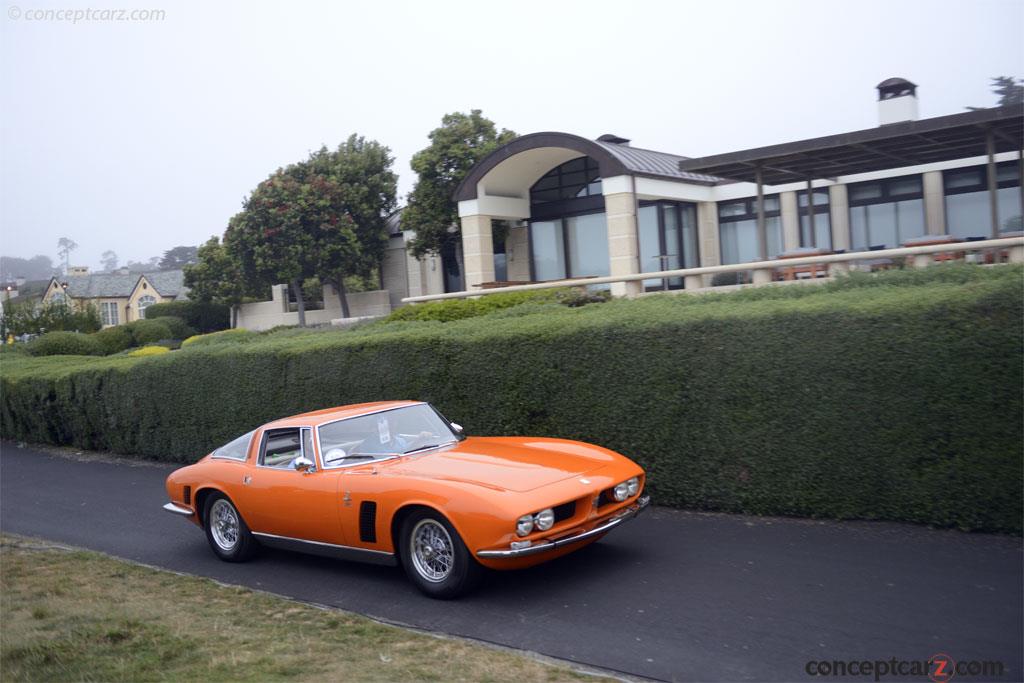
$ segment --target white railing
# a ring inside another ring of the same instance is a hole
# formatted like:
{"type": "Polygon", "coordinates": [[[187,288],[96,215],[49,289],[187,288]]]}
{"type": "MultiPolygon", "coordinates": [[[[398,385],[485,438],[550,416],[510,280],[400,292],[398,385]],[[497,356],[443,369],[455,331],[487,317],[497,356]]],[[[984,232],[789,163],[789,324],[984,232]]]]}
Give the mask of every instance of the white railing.
{"type": "MultiPolygon", "coordinates": [[[[614,276],[605,276],[542,282],[536,283],[402,298],[402,303],[412,303],[483,296],[499,293],[537,290],[570,286],[582,286],[728,273],[754,271],[754,284],[766,284],[772,281],[771,273],[776,269],[821,264],[849,264],[854,262],[904,257],[925,256],[938,253],[986,251],[996,249],[1010,249],[1010,262],[1024,262],[1024,236],[1011,237],[976,241],[949,243],[868,251],[817,255],[736,264],[679,269],[614,276]]],[[[926,264],[915,259],[915,265],[922,266],[926,264]]]]}

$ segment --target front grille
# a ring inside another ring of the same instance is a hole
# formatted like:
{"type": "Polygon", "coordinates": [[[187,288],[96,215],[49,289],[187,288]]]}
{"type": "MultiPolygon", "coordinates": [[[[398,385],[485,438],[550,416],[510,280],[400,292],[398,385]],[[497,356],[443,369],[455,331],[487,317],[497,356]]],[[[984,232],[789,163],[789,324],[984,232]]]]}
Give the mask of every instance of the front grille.
{"type": "Polygon", "coordinates": [[[553,507],[554,517],[554,521],[556,524],[560,522],[573,517],[576,511],[577,501],[572,501],[553,507]]]}

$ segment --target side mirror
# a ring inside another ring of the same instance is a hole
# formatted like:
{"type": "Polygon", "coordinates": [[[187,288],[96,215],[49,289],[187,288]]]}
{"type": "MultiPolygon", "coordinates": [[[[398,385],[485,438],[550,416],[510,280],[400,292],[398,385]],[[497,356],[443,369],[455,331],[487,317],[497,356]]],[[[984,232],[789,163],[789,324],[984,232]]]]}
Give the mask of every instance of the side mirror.
{"type": "Polygon", "coordinates": [[[324,465],[326,466],[333,465],[343,460],[348,456],[345,450],[340,448],[332,448],[325,453],[323,457],[324,465]]]}
{"type": "Polygon", "coordinates": [[[294,462],[294,468],[298,471],[305,473],[309,473],[315,470],[314,463],[306,457],[298,457],[294,462]]]}
{"type": "Polygon", "coordinates": [[[458,434],[463,434],[464,430],[462,426],[456,423],[452,422],[453,423],[450,423],[451,428],[458,434]]]}

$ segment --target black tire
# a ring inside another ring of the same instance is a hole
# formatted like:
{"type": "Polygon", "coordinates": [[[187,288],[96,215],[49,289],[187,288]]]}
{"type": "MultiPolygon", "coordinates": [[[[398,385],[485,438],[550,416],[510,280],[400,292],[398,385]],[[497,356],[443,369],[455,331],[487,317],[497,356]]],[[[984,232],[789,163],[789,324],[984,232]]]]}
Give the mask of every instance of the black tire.
{"type": "Polygon", "coordinates": [[[213,493],[206,499],[203,512],[203,519],[207,540],[212,550],[221,560],[229,562],[241,562],[250,558],[256,549],[257,542],[232,501],[222,493],[213,493]],[[232,528],[231,519],[232,514],[236,523],[232,528]],[[215,530],[218,520],[222,523],[215,530]]]}
{"type": "Polygon", "coordinates": [[[405,572],[413,584],[429,597],[440,599],[454,599],[477,587],[485,570],[474,558],[451,523],[437,512],[423,510],[412,514],[404,520],[400,533],[400,556],[405,572]],[[436,572],[430,577],[431,573],[445,557],[449,557],[451,561],[447,572],[436,572]],[[442,550],[431,557],[424,557],[425,545],[442,550]],[[438,545],[423,544],[424,535],[433,535],[438,545]],[[414,534],[419,534],[420,545],[423,549],[418,553],[414,534]]]}

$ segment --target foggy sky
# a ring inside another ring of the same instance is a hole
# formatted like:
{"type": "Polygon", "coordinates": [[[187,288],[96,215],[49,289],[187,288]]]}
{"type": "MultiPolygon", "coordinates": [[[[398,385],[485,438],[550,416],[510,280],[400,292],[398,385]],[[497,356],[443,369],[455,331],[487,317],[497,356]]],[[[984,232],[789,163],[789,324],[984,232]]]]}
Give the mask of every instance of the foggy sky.
{"type": "Polygon", "coordinates": [[[24,14],[33,8],[87,8],[89,4],[8,1],[0,11],[0,254],[27,257],[40,253],[56,258],[56,240],[66,235],[80,244],[71,262],[97,268],[101,252],[113,248],[123,262],[148,259],[177,244],[198,244],[223,230],[247,193],[276,168],[299,160],[323,144],[333,147],[354,131],[391,147],[403,197],[415,181],[408,162],[444,113],[479,108],[497,124],[523,134],[551,129],[593,138],[608,132],[633,139],[633,145],[695,157],[875,126],[877,122],[874,85],[893,75],[918,83],[921,118],[962,112],[966,106],[992,106],[989,76],[1024,76],[1024,54],[1019,35],[1024,22],[1024,3],[1016,0],[949,1],[669,2],[531,1],[297,2],[233,3],[109,0],[95,7],[165,10],[163,21],[29,21],[24,14]]]}

